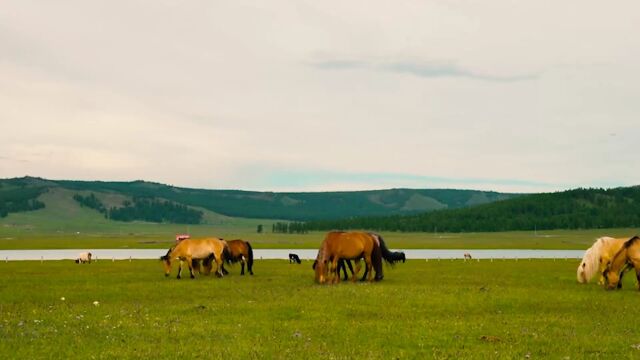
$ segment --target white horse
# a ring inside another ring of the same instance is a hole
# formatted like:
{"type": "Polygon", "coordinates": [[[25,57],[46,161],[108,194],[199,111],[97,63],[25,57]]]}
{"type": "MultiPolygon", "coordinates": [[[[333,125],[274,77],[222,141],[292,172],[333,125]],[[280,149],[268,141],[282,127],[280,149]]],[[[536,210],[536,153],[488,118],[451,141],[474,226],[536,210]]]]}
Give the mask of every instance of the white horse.
{"type": "Polygon", "coordinates": [[[600,284],[604,284],[604,278],[602,275],[612,257],[620,248],[624,242],[626,238],[620,238],[602,237],[597,239],[591,247],[587,249],[577,270],[577,281],[580,283],[587,283],[594,278],[597,273],[600,273],[600,278],[598,282],[600,284]]]}
{"type": "Polygon", "coordinates": [[[79,254],[78,258],[75,259],[75,262],[78,263],[91,263],[92,254],[89,252],[84,252],[79,254]]]}

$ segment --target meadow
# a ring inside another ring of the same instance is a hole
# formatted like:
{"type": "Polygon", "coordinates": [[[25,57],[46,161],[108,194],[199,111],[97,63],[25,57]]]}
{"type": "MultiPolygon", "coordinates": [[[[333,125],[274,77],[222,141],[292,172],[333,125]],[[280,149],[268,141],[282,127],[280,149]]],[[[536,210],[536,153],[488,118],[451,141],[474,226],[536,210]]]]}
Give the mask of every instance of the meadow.
{"type": "Polygon", "coordinates": [[[254,276],[240,276],[238,266],[231,268],[231,274],[221,279],[201,276],[191,280],[164,277],[159,261],[141,260],[137,261],[99,261],[85,266],[66,261],[0,263],[0,358],[167,358],[188,357],[243,359],[250,358],[369,358],[373,359],[438,358],[544,358],[567,359],[596,358],[636,358],[640,356],[640,337],[634,327],[638,298],[634,276],[626,277],[623,290],[609,292],[594,284],[580,285],[575,280],[576,261],[561,260],[499,261],[410,261],[385,270],[385,279],[377,283],[346,283],[324,286],[314,284],[310,261],[295,265],[279,260],[256,260],[254,276]]]}
{"type": "MultiPolygon", "coordinates": [[[[230,239],[240,238],[251,242],[254,248],[272,249],[289,248],[314,249],[318,247],[326,232],[314,232],[302,234],[257,233],[254,227],[249,227],[245,224],[222,226],[201,225],[191,226],[163,224],[133,223],[98,229],[84,229],[77,231],[43,229],[4,225],[0,232],[0,250],[35,249],[162,248],[169,248],[175,242],[175,233],[189,233],[195,238],[200,237],[215,236],[230,239]]],[[[388,245],[395,249],[587,249],[600,236],[625,237],[640,233],[640,229],[634,228],[618,229],[527,231],[505,232],[451,233],[415,233],[381,232],[388,245]]]]}

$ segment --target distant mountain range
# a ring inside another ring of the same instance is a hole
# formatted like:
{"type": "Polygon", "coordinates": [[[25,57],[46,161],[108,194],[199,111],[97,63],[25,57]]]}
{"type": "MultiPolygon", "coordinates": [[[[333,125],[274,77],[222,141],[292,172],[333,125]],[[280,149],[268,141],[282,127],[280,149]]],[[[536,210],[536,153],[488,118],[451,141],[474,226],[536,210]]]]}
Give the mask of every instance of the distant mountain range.
{"type": "Polygon", "coordinates": [[[290,220],[297,221],[343,219],[343,218],[418,214],[437,210],[465,208],[515,198],[522,195],[486,191],[435,189],[397,189],[366,191],[320,192],[262,192],[231,190],[214,190],[183,188],[145,181],[120,182],[53,180],[29,177],[22,178],[0,179],[0,217],[14,212],[35,211],[55,205],[54,202],[65,202],[66,206],[88,207],[115,220],[142,220],[160,222],[197,223],[203,219],[197,208],[231,217],[290,220]]]}

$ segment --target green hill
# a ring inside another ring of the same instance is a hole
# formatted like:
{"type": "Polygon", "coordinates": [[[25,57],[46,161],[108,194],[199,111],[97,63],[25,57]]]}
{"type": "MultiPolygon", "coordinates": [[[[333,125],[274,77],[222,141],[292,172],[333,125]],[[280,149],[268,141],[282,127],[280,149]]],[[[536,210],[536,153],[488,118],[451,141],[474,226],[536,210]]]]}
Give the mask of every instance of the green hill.
{"type": "Polygon", "coordinates": [[[634,228],[640,226],[640,186],[609,189],[577,189],[561,192],[525,195],[507,200],[463,209],[444,210],[407,216],[369,217],[352,218],[333,221],[311,221],[306,224],[307,230],[356,229],[366,229],[382,231],[455,232],[500,231],[566,229],[585,229],[627,227],[634,228]]]}
{"type": "Polygon", "coordinates": [[[301,221],[335,219],[359,216],[381,216],[414,214],[443,209],[456,209],[513,198],[520,195],[481,191],[463,190],[417,189],[401,189],[343,192],[309,192],[293,193],[259,192],[232,190],[213,190],[182,188],[144,181],[124,182],[78,181],[60,181],[26,177],[0,180],[0,215],[22,211],[50,213],[52,217],[77,218],[84,216],[101,219],[106,218],[128,221],[139,220],[155,222],[184,223],[205,223],[219,217],[263,219],[279,219],[301,221]]]}

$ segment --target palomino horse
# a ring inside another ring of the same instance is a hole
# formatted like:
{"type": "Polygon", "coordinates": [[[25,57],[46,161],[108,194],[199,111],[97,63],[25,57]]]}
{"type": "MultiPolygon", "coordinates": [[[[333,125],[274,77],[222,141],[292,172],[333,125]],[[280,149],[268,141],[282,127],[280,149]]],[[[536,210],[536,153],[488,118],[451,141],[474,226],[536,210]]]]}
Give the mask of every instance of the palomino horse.
{"type": "Polygon", "coordinates": [[[628,239],[607,264],[607,267],[604,273],[605,281],[605,288],[611,290],[616,288],[621,288],[621,281],[624,274],[627,270],[635,269],[638,282],[638,287],[640,291],[640,236],[635,236],[629,239],[628,239]]]}
{"type": "MultiPolygon", "coordinates": [[[[249,274],[253,275],[252,267],[253,265],[253,251],[251,246],[249,242],[247,241],[236,239],[238,240],[232,240],[226,241],[228,245],[230,254],[230,259],[229,257],[228,262],[232,263],[241,262],[241,275],[244,275],[245,271],[245,263],[246,263],[249,274]]],[[[226,274],[226,270],[222,266],[222,271],[226,274]]]]}
{"type": "Polygon", "coordinates": [[[587,249],[577,270],[577,280],[581,283],[588,283],[596,274],[600,274],[598,284],[604,284],[604,278],[603,274],[607,267],[607,265],[616,253],[620,250],[624,243],[629,238],[620,238],[602,237],[597,239],[591,247],[587,249]]]}
{"type": "MultiPolygon", "coordinates": [[[[169,276],[171,269],[171,260],[176,259],[180,260],[177,277],[180,280],[182,269],[182,263],[186,261],[189,268],[191,278],[195,278],[193,271],[193,260],[204,260],[212,257],[216,264],[216,276],[220,277],[223,275],[221,270],[223,262],[230,257],[228,246],[224,241],[217,238],[208,238],[204,239],[186,239],[181,241],[176,245],[168,250],[167,254],[160,258],[163,262],[165,270],[165,276],[169,276]]],[[[211,270],[209,266],[207,273],[211,270]]]]}
{"type": "Polygon", "coordinates": [[[336,272],[338,260],[343,259],[355,260],[356,264],[356,269],[351,281],[355,281],[358,273],[361,267],[360,259],[364,258],[366,269],[369,273],[368,281],[372,281],[372,267],[375,266],[376,272],[381,274],[382,269],[380,245],[377,239],[369,233],[363,232],[340,232],[334,231],[328,233],[322,243],[316,259],[317,263],[315,270],[315,279],[318,283],[322,284],[328,281],[332,283],[341,281],[336,272]]]}

